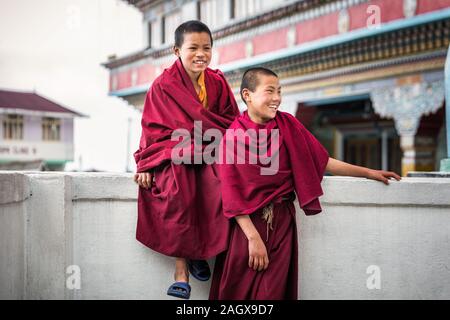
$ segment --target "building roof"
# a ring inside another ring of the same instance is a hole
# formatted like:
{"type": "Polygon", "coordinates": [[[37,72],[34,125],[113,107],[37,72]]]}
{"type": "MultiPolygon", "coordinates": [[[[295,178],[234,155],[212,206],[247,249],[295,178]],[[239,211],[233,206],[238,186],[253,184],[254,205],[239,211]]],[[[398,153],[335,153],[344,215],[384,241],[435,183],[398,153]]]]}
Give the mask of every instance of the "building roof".
{"type": "Polygon", "coordinates": [[[37,94],[33,92],[24,92],[4,90],[0,90],[0,109],[19,109],[31,111],[46,112],[58,113],[71,114],[78,116],[83,117],[83,115],[66,108],[37,94]]]}

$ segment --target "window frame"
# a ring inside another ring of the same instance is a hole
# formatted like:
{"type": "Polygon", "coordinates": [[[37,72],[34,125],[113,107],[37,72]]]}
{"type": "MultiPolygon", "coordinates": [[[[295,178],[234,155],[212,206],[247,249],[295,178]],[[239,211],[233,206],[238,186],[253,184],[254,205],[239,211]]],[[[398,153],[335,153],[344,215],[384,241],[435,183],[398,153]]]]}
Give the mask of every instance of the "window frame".
{"type": "Polygon", "coordinates": [[[23,115],[15,114],[8,114],[4,115],[2,120],[3,130],[3,140],[23,140],[24,138],[24,117],[23,115]]]}

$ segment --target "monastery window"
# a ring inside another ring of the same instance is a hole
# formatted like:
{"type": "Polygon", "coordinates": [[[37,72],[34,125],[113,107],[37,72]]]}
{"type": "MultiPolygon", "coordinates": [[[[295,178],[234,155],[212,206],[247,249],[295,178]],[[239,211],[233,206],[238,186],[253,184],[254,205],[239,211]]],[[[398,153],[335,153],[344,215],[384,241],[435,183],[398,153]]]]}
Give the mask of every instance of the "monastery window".
{"type": "Polygon", "coordinates": [[[287,0],[273,0],[271,1],[261,1],[261,7],[262,11],[266,11],[267,9],[274,8],[288,2],[287,0]]]}
{"type": "Polygon", "coordinates": [[[230,11],[229,7],[230,5],[230,1],[218,0],[202,0],[199,2],[200,8],[200,20],[206,24],[212,30],[216,29],[224,25],[229,20],[230,16],[230,11]]]}
{"type": "Polygon", "coordinates": [[[232,6],[234,7],[233,14],[235,18],[239,19],[256,15],[263,12],[287,2],[287,0],[273,0],[269,1],[261,0],[232,0],[232,6]]]}
{"type": "Polygon", "coordinates": [[[154,21],[150,21],[147,23],[147,27],[148,47],[150,48],[154,48],[158,47],[161,43],[161,33],[160,20],[152,20],[154,21]]]}
{"type": "Polygon", "coordinates": [[[162,29],[162,42],[163,44],[167,44],[173,42],[173,35],[176,29],[182,22],[181,16],[181,12],[177,10],[171,13],[164,16],[163,15],[161,27],[162,29]]]}
{"type": "Polygon", "coordinates": [[[47,141],[59,141],[60,139],[61,124],[60,119],[47,117],[42,118],[42,140],[47,141]]]}
{"type": "Polygon", "coordinates": [[[3,138],[6,140],[23,140],[23,116],[19,115],[6,115],[3,119],[3,138]]]}
{"type": "Polygon", "coordinates": [[[147,25],[147,30],[148,48],[152,48],[154,45],[152,43],[152,26],[151,22],[148,22],[147,25]]]}
{"type": "Polygon", "coordinates": [[[200,5],[199,1],[192,1],[188,2],[185,2],[181,7],[182,22],[188,21],[191,20],[199,20],[199,15],[200,5]]]}

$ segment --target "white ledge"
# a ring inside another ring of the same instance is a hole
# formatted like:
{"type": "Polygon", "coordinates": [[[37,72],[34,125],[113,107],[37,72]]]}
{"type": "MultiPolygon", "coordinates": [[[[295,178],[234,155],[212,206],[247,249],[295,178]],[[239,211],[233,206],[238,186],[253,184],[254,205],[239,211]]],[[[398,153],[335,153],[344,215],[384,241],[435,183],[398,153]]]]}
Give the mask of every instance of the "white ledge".
{"type": "Polygon", "coordinates": [[[0,205],[2,205],[10,203],[21,202],[28,198],[30,194],[29,188],[29,184],[27,182],[27,177],[21,173],[4,171],[0,171],[0,205]]]}
{"type": "MultiPolygon", "coordinates": [[[[133,173],[0,172],[0,299],[167,299],[166,290],[173,280],[174,261],[147,248],[135,240],[138,186],[133,182],[133,173]],[[74,266],[80,270],[80,289],[67,287],[68,268],[74,266]]],[[[450,226],[450,178],[404,178],[400,181],[391,181],[389,187],[380,182],[359,178],[326,176],[322,184],[324,195],[320,199],[324,213],[306,217],[296,203],[297,211],[299,250],[299,298],[304,299],[450,299],[450,226]],[[381,288],[374,290],[368,288],[369,267],[379,268],[381,274],[381,288]]],[[[200,282],[192,280],[192,299],[207,299],[210,282],[200,282]]]]}

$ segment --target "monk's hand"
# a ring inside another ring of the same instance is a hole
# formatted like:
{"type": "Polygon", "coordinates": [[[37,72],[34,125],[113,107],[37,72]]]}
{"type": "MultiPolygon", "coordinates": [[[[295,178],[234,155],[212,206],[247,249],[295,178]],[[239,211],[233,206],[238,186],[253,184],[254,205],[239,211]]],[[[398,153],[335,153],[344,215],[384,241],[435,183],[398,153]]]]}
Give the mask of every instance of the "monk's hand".
{"type": "Polygon", "coordinates": [[[249,252],[249,267],[256,271],[261,271],[267,269],[269,262],[266,246],[260,236],[253,238],[249,239],[249,246],[248,244],[249,252]]]}
{"type": "Polygon", "coordinates": [[[152,183],[153,181],[153,177],[152,173],[147,172],[144,172],[140,173],[136,173],[134,176],[134,180],[140,187],[148,189],[151,188],[152,183]]]}
{"type": "Polygon", "coordinates": [[[397,181],[401,181],[401,177],[397,174],[393,172],[389,171],[377,170],[370,169],[368,172],[367,177],[369,179],[371,179],[383,182],[384,184],[389,185],[389,179],[392,178],[396,179],[397,181]]]}

